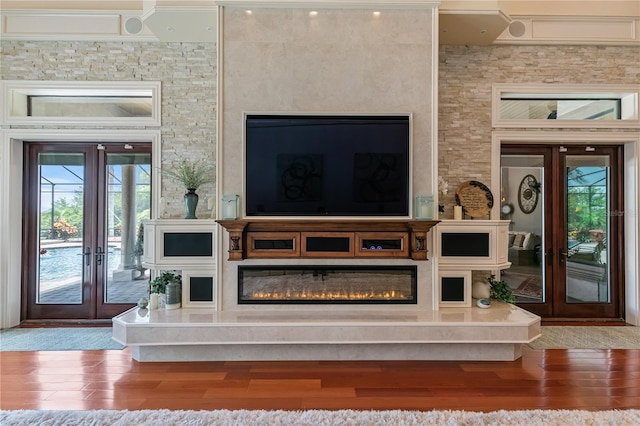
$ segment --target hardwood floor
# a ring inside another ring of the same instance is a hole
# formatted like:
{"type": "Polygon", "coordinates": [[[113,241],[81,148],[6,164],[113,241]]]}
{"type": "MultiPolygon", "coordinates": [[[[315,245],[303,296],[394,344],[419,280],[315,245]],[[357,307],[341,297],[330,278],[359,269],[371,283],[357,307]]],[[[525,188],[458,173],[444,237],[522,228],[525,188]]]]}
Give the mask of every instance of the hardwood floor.
{"type": "Polygon", "coordinates": [[[594,410],[640,408],[640,350],[536,350],[524,347],[523,358],[512,362],[398,361],[363,362],[229,362],[139,363],[131,359],[129,348],[121,351],[0,352],[0,409],[194,409],[402,409],[421,410],[444,409],[478,411],[492,411],[502,409],[577,409],[594,410]]]}

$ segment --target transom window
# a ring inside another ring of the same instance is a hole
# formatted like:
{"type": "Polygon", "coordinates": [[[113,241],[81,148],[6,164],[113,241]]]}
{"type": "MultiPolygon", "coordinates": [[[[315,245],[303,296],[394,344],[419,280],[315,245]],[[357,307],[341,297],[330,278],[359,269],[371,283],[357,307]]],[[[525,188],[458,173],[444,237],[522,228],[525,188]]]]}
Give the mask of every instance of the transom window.
{"type": "Polygon", "coordinates": [[[638,87],[602,86],[573,86],[549,84],[545,85],[493,85],[493,127],[574,127],[605,128],[638,127],[640,123],[638,115],[639,105],[638,87]]]}
{"type": "Polygon", "coordinates": [[[160,126],[160,82],[106,82],[11,81],[3,82],[4,106],[3,122],[10,125],[16,124],[29,125],[45,124],[91,126],[95,125],[124,127],[153,126],[160,126]]]}

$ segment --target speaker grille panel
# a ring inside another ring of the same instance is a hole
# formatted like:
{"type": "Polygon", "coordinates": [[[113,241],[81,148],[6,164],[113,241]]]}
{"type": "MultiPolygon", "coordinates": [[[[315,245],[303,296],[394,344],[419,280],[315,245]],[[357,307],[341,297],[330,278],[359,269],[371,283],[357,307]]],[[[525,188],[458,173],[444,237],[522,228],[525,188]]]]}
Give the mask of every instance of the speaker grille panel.
{"type": "Polygon", "coordinates": [[[514,37],[520,37],[524,35],[526,30],[526,28],[525,24],[521,21],[513,21],[509,26],[509,34],[514,37]]]}
{"type": "Polygon", "coordinates": [[[127,19],[126,20],[124,26],[125,32],[128,34],[132,35],[136,35],[141,33],[143,29],[143,23],[141,19],[137,17],[131,17],[127,19]]]}

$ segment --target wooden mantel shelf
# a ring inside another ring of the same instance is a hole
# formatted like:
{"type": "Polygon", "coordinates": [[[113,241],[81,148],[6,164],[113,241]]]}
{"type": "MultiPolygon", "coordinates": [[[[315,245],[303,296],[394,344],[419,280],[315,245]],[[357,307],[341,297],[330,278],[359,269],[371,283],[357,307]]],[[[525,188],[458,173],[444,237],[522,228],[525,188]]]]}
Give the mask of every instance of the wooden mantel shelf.
{"type": "Polygon", "coordinates": [[[220,225],[229,232],[229,260],[239,261],[248,257],[259,258],[277,258],[312,257],[331,258],[360,257],[375,257],[410,258],[414,260],[427,260],[427,234],[431,228],[438,224],[439,220],[330,220],[326,219],[310,220],[271,220],[267,219],[247,220],[216,220],[220,225]],[[361,248],[363,240],[378,240],[389,243],[389,248],[384,247],[376,252],[361,248]],[[329,248],[316,250],[306,245],[309,238],[323,245],[323,239],[329,247],[336,241],[345,248],[335,249],[329,248]],[[276,242],[273,247],[261,248],[246,243],[249,242],[262,241],[266,244],[276,242]]]}

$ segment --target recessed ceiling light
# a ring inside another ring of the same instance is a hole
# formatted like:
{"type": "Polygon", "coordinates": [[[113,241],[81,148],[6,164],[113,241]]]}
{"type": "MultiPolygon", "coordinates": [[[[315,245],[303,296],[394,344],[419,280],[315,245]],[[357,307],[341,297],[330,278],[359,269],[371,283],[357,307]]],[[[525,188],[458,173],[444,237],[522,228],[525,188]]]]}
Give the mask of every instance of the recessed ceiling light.
{"type": "Polygon", "coordinates": [[[211,26],[207,26],[206,29],[206,31],[211,32],[213,31],[213,28],[211,26]]]}
{"type": "Polygon", "coordinates": [[[488,30],[484,29],[479,32],[482,34],[484,34],[488,32],[486,31],[488,30]]]}
{"type": "Polygon", "coordinates": [[[448,31],[449,30],[445,28],[443,29],[442,30],[443,33],[447,33],[448,31]]]}
{"type": "Polygon", "coordinates": [[[175,29],[171,26],[169,26],[165,29],[169,32],[173,32],[174,30],[175,29]]]}
{"type": "Polygon", "coordinates": [[[316,11],[310,11],[309,14],[311,16],[317,16],[318,14],[318,12],[316,11]]]}
{"type": "Polygon", "coordinates": [[[252,14],[252,10],[245,10],[245,12],[247,15],[251,15],[252,14]]]}
{"type": "Polygon", "coordinates": [[[375,11],[374,10],[373,15],[377,17],[381,15],[381,12],[379,11],[375,11]]]}

